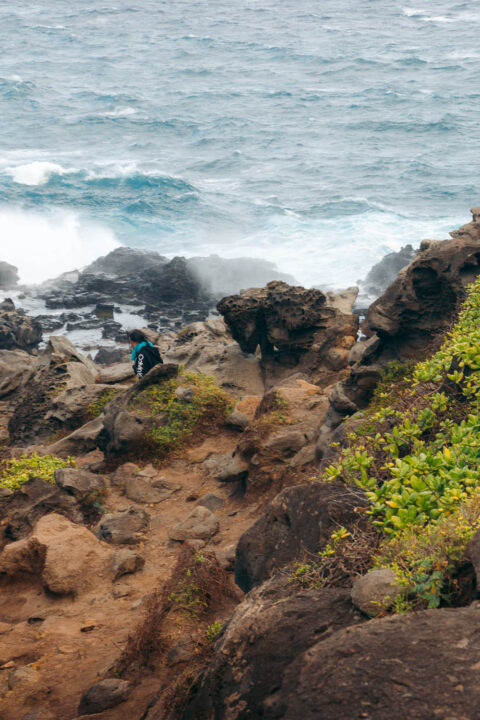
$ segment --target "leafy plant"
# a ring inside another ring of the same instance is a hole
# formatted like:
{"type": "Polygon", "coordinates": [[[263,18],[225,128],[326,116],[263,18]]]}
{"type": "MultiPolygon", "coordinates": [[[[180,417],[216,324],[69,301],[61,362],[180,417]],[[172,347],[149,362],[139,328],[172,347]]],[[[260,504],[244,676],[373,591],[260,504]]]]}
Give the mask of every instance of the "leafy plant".
{"type": "Polygon", "coordinates": [[[222,629],[223,625],[218,621],[216,621],[211,624],[207,626],[206,633],[208,640],[212,643],[216,641],[222,629]]]}
{"type": "Polygon", "coordinates": [[[35,453],[30,456],[23,455],[19,458],[10,460],[5,463],[0,479],[0,487],[16,490],[24,483],[34,477],[39,477],[49,482],[54,483],[54,471],[59,468],[75,466],[75,462],[74,458],[70,457],[66,460],[50,455],[40,456],[35,453]]]}
{"type": "Polygon", "coordinates": [[[106,390],[94,401],[88,406],[88,415],[93,418],[100,416],[104,411],[106,406],[112,399],[118,395],[121,391],[111,388],[106,390]]]}
{"type": "Polygon", "coordinates": [[[214,378],[202,373],[188,372],[181,368],[178,376],[160,384],[148,387],[133,403],[134,409],[141,410],[151,415],[153,419],[158,418],[161,422],[155,423],[150,433],[150,438],[158,451],[163,455],[183,444],[193,433],[195,429],[208,423],[211,426],[223,420],[233,407],[232,399],[227,393],[215,384],[214,378]],[[193,396],[190,400],[179,397],[175,394],[177,388],[186,386],[193,391],[193,396]]]}

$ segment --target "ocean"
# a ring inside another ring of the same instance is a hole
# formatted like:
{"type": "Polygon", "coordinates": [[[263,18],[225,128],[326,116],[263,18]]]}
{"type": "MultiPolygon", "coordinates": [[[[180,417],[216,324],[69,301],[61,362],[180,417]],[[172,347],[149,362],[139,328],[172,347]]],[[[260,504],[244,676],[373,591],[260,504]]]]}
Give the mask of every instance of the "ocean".
{"type": "Polygon", "coordinates": [[[477,183],[480,159],[479,87],[480,67],[480,1],[410,3],[405,0],[205,0],[113,0],[4,0],[0,7],[0,259],[18,265],[23,282],[37,282],[85,264],[121,244],[157,250],[163,254],[266,257],[303,283],[342,287],[353,283],[386,253],[427,237],[440,239],[469,219],[469,208],[480,203],[477,183]]]}

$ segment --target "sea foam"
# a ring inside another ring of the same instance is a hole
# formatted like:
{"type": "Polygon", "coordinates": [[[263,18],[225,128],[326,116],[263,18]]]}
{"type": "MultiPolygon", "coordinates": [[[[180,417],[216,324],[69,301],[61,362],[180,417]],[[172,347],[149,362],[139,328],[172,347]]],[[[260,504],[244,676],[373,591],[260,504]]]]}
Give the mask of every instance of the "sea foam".
{"type": "Polygon", "coordinates": [[[47,161],[34,161],[27,164],[6,168],[5,172],[10,175],[15,182],[21,184],[35,186],[45,184],[53,174],[64,175],[76,171],[67,169],[58,164],[47,161]]]}
{"type": "Polygon", "coordinates": [[[19,210],[3,207],[0,212],[1,259],[15,265],[19,270],[20,282],[30,284],[38,283],[67,271],[84,266],[98,257],[106,254],[118,246],[114,234],[107,228],[84,219],[75,213],[57,210],[46,213],[19,210]]]}

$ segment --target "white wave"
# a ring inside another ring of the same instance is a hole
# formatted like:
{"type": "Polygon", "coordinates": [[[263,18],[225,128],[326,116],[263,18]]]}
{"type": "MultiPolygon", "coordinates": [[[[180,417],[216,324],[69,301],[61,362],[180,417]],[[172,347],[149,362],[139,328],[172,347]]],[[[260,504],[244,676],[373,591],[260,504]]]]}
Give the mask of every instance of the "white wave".
{"type": "MultiPolygon", "coordinates": [[[[256,233],[246,236],[219,229],[215,235],[194,239],[194,247],[188,247],[188,255],[204,255],[217,254],[226,258],[249,257],[264,259],[274,262],[279,270],[292,275],[304,286],[320,285],[338,287],[345,287],[365,278],[371,267],[389,252],[396,251],[410,242],[416,248],[424,238],[441,239],[448,237],[448,232],[465,222],[467,218],[445,217],[432,220],[402,217],[391,213],[377,211],[350,216],[306,220],[290,215],[277,216],[256,233]]],[[[157,248],[162,254],[171,255],[180,253],[163,244],[157,248]]],[[[185,254],[185,247],[180,254],[185,254]]]]}
{"type": "Polygon", "coordinates": [[[7,167],[5,170],[13,179],[16,183],[34,186],[45,184],[54,173],[61,176],[76,171],[72,169],[67,169],[58,164],[47,161],[33,161],[33,162],[17,166],[7,167]]]}
{"type": "Polygon", "coordinates": [[[402,10],[403,14],[409,17],[421,15],[425,12],[425,9],[408,7],[403,7],[402,10]]]}
{"type": "Polygon", "coordinates": [[[426,16],[421,18],[422,21],[426,22],[447,23],[451,23],[456,21],[452,18],[448,18],[444,16],[436,16],[428,17],[430,16],[426,16]]]}
{"type": "Polygon", "coordinates": [[[118,107],[111,111],[106,112],[102,115],[105,117],[109,117],[113,118],[120,117],[127,117],[136,114],[138,111],[134,108],[130,106],[125,107],[118,107]]]}
{"type": "Polygon", "coordinates": [[[0,260],[8,262],[16,266],[19,270],[21,283],[34,284],[55,277],[64,272],[82,267],[97,258],[109,252],[119,245],[110,229],[82,218],[74,213],[61,210],[53,210],[47,213],[29,212],[4,206],[0,208],[0,260]]]}

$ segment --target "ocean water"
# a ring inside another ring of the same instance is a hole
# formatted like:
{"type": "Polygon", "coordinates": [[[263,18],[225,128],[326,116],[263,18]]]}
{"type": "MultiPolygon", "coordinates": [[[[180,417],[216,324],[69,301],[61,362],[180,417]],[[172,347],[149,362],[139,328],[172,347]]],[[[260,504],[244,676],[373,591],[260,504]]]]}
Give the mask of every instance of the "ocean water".
{"type": "Polygon", "coordinates": [[[371,265],[389,251],[428,237],[440,238],[469,219],[469,208],[479,203],[480,124],[478,111],[480,96],[480,2],[381,0],[110,0],[5,0],[0,5],[0,258],[19,265],[24,282],[36,282],[84,264],[120,244],[156,249],[163,254],[246,256],[269,258],[304,284],[348,285],[365,275],[371,265]]]}

